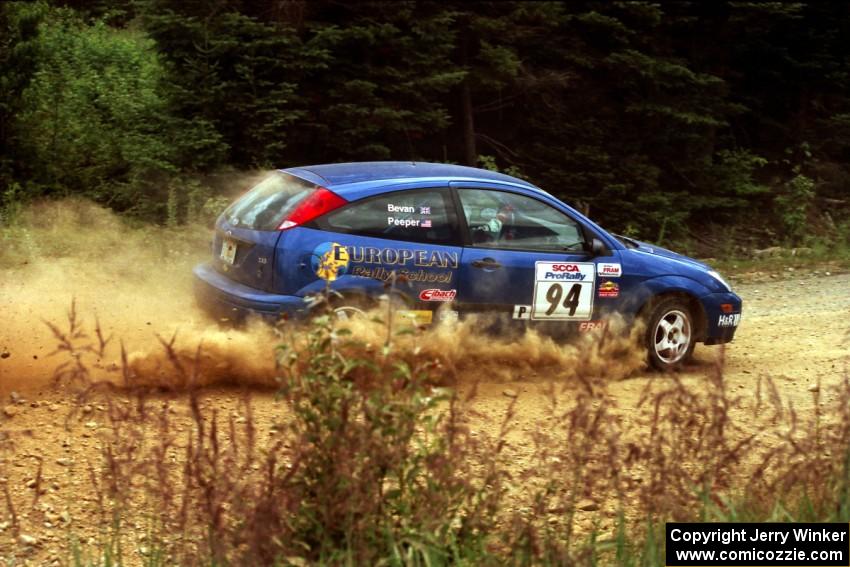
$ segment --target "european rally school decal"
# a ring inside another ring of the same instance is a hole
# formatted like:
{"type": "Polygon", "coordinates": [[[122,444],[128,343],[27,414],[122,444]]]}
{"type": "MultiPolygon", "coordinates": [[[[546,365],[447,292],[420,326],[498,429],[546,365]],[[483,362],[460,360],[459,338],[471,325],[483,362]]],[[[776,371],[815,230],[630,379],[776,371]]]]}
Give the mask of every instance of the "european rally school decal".
{"type": "Polygon", "coordinates": [[[331,242],[327,242],[317,246],[314,250],[311,261],[314,272],[321,278],[331,281],[346,273],[356,276],[367,277],[384,281],[390,280],[394,273],[399,277],[414,282],[445,284],[451,283],[453,274],[451,271],[439,271],[458,268],[459,258],[456,252],[436,250],[381,248],[369,246],[346,246],[331,242]]]}
{"type": "Polygon", "coordinates": [[[531,316],[532,320],[590,320],[592,313],[596,267],[595,263],[545,262],[539,261],[535,263],[535,284],[531,316]]]}
{"type": "Polygon", "coordinates": [[[321,278],[328,281],[333,281],[346,272],[349,264],[349,255],[346,247],[337,243],[329,243],[319,244],[314,250],[311,259],[311,264],[315,273],[321,278]]]}

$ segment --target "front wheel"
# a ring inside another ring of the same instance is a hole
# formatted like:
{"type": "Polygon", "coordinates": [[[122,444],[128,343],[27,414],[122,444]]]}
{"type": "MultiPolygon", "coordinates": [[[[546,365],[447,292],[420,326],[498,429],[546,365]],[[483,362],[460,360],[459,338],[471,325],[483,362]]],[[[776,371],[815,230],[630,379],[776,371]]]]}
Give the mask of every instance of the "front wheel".
{"type": "Polygon", "coordinates": [[[677,298],[669,298],[660,302],[652,309],[648,318],[645,339],[649,363],[657,369],[663,371],[669,371],[677,369],[690,359],[694,349],[695,341],[693,318],[690,308],[687,303],[677,298]]]}

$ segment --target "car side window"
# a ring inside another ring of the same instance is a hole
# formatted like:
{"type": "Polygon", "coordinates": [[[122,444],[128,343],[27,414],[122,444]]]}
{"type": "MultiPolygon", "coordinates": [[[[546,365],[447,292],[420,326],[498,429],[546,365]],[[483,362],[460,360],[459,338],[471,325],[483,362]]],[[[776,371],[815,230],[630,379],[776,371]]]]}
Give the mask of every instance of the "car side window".
{"type": "Polygon", "coordinates": [[[455,241],[453,208],[446,190],[435,189],[407,190],[388,193],[354,202],[317,220],[316,225],[323,230],[381,238],[427,243],[450,243],[455,241]]]}
{"type": "Polygon", "coordinates": [[[580,252],[586,247],[583,233],[577,222],[549,205],[536,199],[515,193],[485,189],[459,188],[458,193],[469,231],[471,246],[504,249],[557,252],[561,251],[580,252]]]}

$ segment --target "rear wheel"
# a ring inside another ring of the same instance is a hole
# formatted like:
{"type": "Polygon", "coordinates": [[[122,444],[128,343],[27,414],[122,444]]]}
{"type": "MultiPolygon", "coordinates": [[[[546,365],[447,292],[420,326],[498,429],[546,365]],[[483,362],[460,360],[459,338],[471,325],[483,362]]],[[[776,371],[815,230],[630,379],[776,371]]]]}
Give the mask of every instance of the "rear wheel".
{"type": "Polygon", "coordinates": [[[348,295],[333,299],[331,302],[331,310],[335,318],[339,321],[346,321],[352,319],[356,319],[365,316],[366,312],[375,307],[376,303],[372,298],[362,295],[348,295]]]}
{"type": "Polygon", "coordinates": [[[686,301],[678,298],[669,298],[659,302],[651,311],[647,321],[645,340],[649,363],[658,370],[669,371],[677,369],[691,358],[695,344],[694,319],[690,308],[686,301]]]}
{"type": "Polygon", "coordinates": [[[334,317],[339,321],[347,321],[351,319],[354,319],[365,316],[365,311],[359,307],[353,306],[341,306],[333,309],[334,317]]]}

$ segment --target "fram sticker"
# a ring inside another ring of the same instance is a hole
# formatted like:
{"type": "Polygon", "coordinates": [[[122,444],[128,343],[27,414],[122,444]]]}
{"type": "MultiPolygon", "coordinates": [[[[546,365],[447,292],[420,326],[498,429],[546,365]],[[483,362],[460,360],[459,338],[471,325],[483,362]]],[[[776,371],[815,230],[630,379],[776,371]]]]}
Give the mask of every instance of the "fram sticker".
{"type": "Polygon", "coordinates": [[[618,284],[610,281],[605,282],[600,284],[598,294],[599,297],[606,297],[610,298],[614,297],[618,297],[619,293],[619,288],[618,284]]]}
{"type": "Polygon", "coordinates": [[[579,328],[579,332],[588,332],[592,331],[605,329],[607,325],[607,320],[593,320],[591,321],[584,321],[580,323],[579,328]]]}
{"type": "Polygon", "coordinates": [[[513,319],[530,319],[532,307],[531,305],[515,305],[513,312],[513,319]]]}
{"type": "Polygon", "coordinates": [[[597,274],[601,277],[606,277],[617,278],[622,275],[622,271],[621,264],[617,263],[598,263],[597,266],[597,274]]]}

